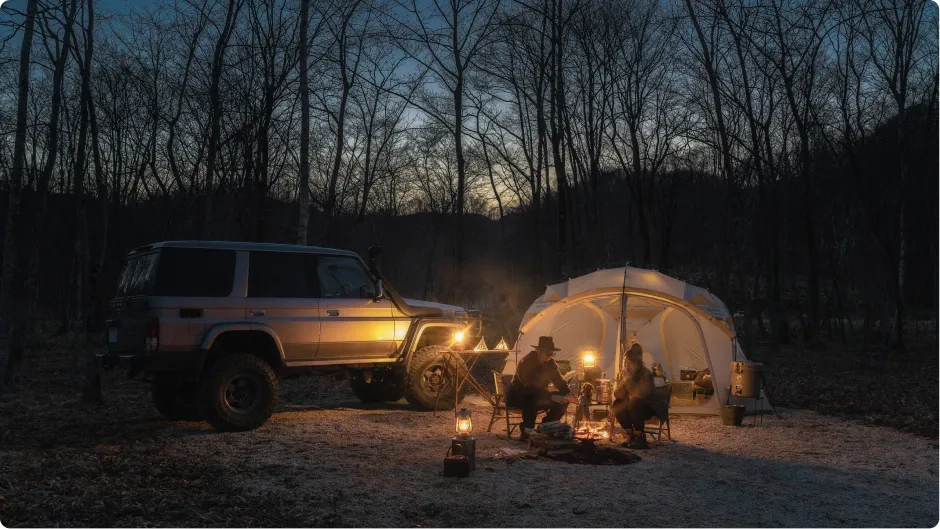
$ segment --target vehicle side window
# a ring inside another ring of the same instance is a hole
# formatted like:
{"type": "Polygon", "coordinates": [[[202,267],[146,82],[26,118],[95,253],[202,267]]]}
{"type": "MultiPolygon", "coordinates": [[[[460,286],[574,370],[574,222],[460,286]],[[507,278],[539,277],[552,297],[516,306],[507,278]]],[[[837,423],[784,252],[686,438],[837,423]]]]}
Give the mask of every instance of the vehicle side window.
{"type": "Polygon", "coordinates": [[[317,273],[322,292],[322,298],[373,298],[375,293],[375,286],[373,281],[359,262],[353,258],[329,256],[318,256],[317,273]]]}
{"type": "Polygon", "coordinates": [[[235,264],[235,252],[231,250],[165,247],[160,252],[155,291],[156,295],[169,296],[208,297],[226,297],[232,294],[235,264]]]}
{"type": "Polygon", "coordinates": [[[263,298],[319,298],[319,289],[316,275],[316,258],[313,254],[301,253],[286,253],[255,251],[250,253],[249,264],[248,297],[263,298]]]}

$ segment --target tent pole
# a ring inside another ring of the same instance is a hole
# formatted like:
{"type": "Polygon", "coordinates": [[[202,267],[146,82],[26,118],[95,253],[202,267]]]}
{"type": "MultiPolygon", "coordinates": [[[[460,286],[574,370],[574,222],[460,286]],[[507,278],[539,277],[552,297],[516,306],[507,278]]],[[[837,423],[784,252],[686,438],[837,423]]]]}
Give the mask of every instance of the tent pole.
{"type": "Polygon", "coordinates": [[[616,367],[617,371],[616,376],[618,379],[622,372],[622,368],[626,351],[624,342],[626,333],[626,322],[627,300],[626,288],[627,278],[627,271],[629,263],[628,261],[624,267],[621,296],[621,305],[618,347],[619,351],[616,367]]]}

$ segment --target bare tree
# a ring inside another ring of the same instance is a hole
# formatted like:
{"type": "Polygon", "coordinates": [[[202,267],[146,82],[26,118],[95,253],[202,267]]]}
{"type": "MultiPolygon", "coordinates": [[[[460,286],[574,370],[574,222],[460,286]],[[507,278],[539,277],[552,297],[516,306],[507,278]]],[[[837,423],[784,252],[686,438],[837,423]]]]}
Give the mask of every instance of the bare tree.
{"type": "Polygon", "coordinates": [[[221,131],[221,122],[222,112],[220,86],[224,62],[225,53],[237,22],[238,14],[245,0],[227,0],[223,25],[219,30],[215,44],[210,71],[209,90],[210,117],[205,180],[205,186],[202,194],[203,198],[201,222],[198,231],[201,237],[205,237],[211,234],[212,211],[212,198],[221,131]]]}
{"type": "Polygon", "coordinates": [[[297,234],[297,243],[306,245],[308,241],[307,233],[309,220],[309,182],[310,166],[309,162],[310,122],[309,70],[308,66],[309,54],[309,36],[310,0],[300,0],[299,63],[301,114],[299,181],[299,218],[297,234]]]}
{"type": "Polygon", "coordinates": [[[447,92],[449,97],[441,95],[435,88],[427,87],[409,101],[451,134],[454,149],[457,180],[454,208],[456,219],[456,236],[454,242],[455,272],[454,285],[459,298],[463,289],[462,273],[464,261],[464,216],[466,197],[466,166],[464,138],[464,104],[467,76],[471,73],[480,54],[492,43],[497,25],[496,20],[500,4],[499,0],[433,0],[425,6],[419,6],[417,1],[396,0],[396,5],[411,17],[401,25],[402,31],[397,35],[403,51],[420,66],[423,71],[430,75],[436,85],[447,92]]]}
{"type": "Polygon", "coordinates": [[[28,0],[24,24],[24,32],[20,50],[16,123],[12,169],[10,173],[8,210],[4,232],[2,272],[0,272],[0,394],[12,381],[12,366],[13,356],[11,352],[10,323],[14,308],[14,281],[16,261],[17,234],[26,152],[27,109],[30,85],[30,61],[37,8],[37,0],[28,0]]]}

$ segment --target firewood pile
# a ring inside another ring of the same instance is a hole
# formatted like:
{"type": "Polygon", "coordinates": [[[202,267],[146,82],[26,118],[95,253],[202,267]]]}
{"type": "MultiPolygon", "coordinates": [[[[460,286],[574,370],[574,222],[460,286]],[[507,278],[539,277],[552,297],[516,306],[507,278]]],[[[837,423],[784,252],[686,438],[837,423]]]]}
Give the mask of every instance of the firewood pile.
{"type": "Polygon", "coordinates": [[[536,430],[530,434],[529,441],[529,445],[530,449],[535,448],[539,450],[540,455],[555,456],[573,453],[580,443],[574,436],[574,430],[569,424],[557,421],[540,424],[536,430]]]}

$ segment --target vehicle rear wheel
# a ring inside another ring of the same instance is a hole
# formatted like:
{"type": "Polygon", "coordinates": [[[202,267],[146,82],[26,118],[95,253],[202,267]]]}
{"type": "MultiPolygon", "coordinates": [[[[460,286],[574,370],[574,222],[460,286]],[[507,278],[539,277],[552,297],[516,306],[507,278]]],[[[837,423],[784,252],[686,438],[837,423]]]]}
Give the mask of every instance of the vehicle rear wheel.
{"type": "Polygon", "coordinates": [[[213,362],[206,372],[200,388],[203,411],[205,418],[212,426],[221,431],[244,431],[254,429],[264,424],[272,414],[278,402],[278,380],[271,366],[261,358],[253,355],[240,353],[222,356],[213,362]]]}
{"type": "MultiPolygon", "coordinates": [[[[431,410],[435,408],[442,410],[449,410],[454,408],[456,385],[452,375],[455,371],[455,360],[443,355],[447,347],[430,345],[423,347],[414,353],[408,368],[405,386],[405,398],[411,405],[424,410],[431,410]]],[[[461,400],[466,391],[465,386],[461,391],[461,400]]]]}
{"type": "Polygon", "coordinates": [[[158,379],[151,385],[151,395],[153,404],[157,411],[167,419],[173,421],[202,421],[203,417],[198,404],[198,395],[197,386],[193,384],[182,384],[158,379]]]}
{"type": "Polygon", "coordinates": [[[366,403],[381,402],[396,402],[404,396],[405,388],[402,376],[395,372],[383,369],[374,371],[370,382],[367,382],[361,371],[354,371],[350,377],[350,386],[355,396],[361,401],[366,403]]]}

